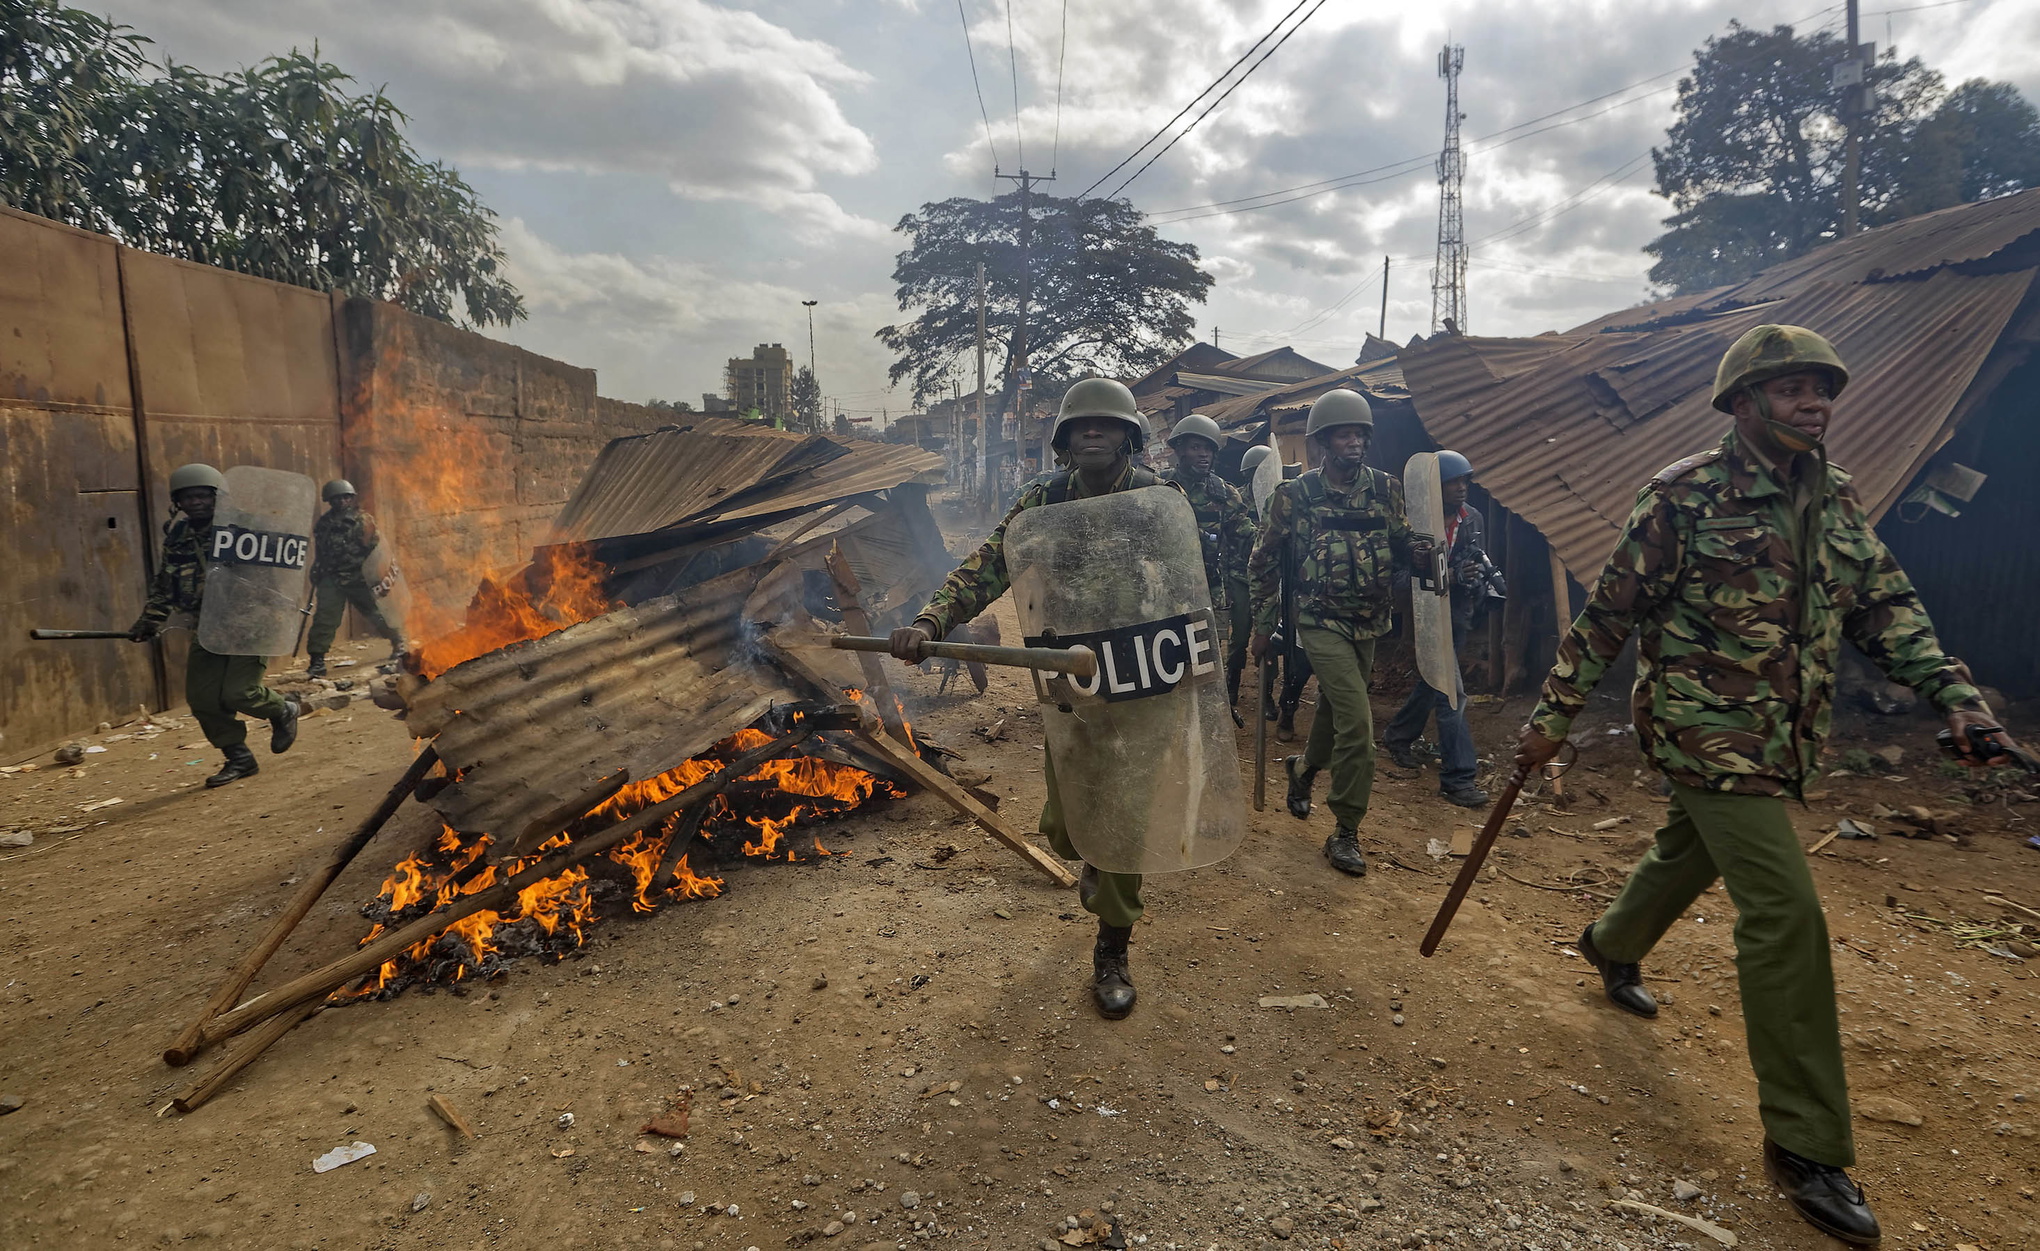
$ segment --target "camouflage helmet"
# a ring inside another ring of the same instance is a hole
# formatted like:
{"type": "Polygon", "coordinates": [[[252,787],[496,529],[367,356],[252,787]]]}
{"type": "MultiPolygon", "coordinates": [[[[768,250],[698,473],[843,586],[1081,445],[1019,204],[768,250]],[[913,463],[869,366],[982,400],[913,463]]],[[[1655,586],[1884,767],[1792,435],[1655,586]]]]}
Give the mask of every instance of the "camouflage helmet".
{"type": "Polygon", "coordinates": [[[1060,451],[1066,448],[1068,439],[1067,422],[1086,417],[1106,417],[1115,419],[1129,426],[1132,450],[1139,453],[1145,446],[1149,432],[1146,418],[1140,412],[1131,391],[1123,384],[1109,378],[1088,378],[1075,383],[1066,392],[1050,433],[1050,448],[1060,451]]]}
{"type": "Polygon", "coordinates": [[[1363,395],[1350,389],[1338,388],[1326,392],[1315,399],[1310,407],[1305,432],[1308,439],[1336,427],[1351,425],[1360,425],[1372,429],[1374,420],[1369,403],[1363,395]]]}
{"type": "Polygon", "coordinates": [[[1257,444],[1247,449],[1242,458],[1241,467],[1244,473],[1251,474],[1264,462],[1275,455],[1274,449],[1264,444],[1257,444]]]}
{"type": "Polygon", "coordinates": [[[1784,375],[1810,370],[1821,370],[1830,375],[1832,394],[1838,395],[1849,381],[1849,372],[1830,342],[1818,333],[1800,326],[1765,324],[1750,329],[1731,345],[1719,363],[1713,388],[1712,407],[1733,414],[1733,397],[1744,389],[1784,375]]]}
{"type": "Polygon", "coordinates": [[[169,491],[172,496],[185,489],[201,487],[212,489],[216,492],[225,491],[226,485],[223,475],[213,466],[201,463],[191,463],[179,467],[172,472],[169,478],[169,491]]]}
{"type": "Polygon", "coordinates": [[[1216,422],[1205,414],[1190,414],[1171,429],[1167,441],[1172,447],[1181,440],[1194,437],[1206,439],[1217,449],[1223,445],[1223,436],[1216,422]]]}
{"type": "Polygon", "coordinates": [[[321,491],[322,500],[329,503],[342,496],[351,496],[357,494],[356,488],[350,481],[343,479],[333,479],[324,484],[321,491]]]}

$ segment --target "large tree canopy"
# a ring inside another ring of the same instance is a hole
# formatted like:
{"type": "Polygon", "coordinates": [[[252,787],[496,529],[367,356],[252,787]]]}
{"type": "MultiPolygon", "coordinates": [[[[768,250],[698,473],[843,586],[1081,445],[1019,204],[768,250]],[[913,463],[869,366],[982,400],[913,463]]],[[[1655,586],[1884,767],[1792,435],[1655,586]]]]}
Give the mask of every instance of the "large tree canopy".
{"type": "Polygon", "coordinates": [[[380,93],[351,94],[349,75],[316,57],[295,52],[219,77],[177,64],[152,65],[143,54],[145,40],[121,26],[48,0],[0,0],[0,203],[115,236],[134,246],[299,285],[385,299],[434,318],[505,324],[524,317],[521,298],[504,276],[494,215],[453,169],[418,157],[403,135],[406,117],[380,93]]]}
{"type": "MultiPolygon", "coordinates": [[[[1204,300],[1214,280],[1199,267],[1196,247],[1162,239],[1125,200],[1059,198],[1030,195],[1032,280],[1027,323],[1027,362],[1036,395],[1052,394],[1085,374],[1119,375],[1145,372],[1182,348],[1195,328],[1188,306],[1204,300]]],[[[882,328],[876,336],[898,355],[889,372],[893,383],[912,378],[915,403],[947,392],[956,366],[973,367],[977,333],[976,268],[985,265],[987,286],[986,316],[991,365],[1008,406],[1018,382],[1014,370],[1022,281],[1020,192],[988,201],[960,198],[931,203],[902,218],[896,228],[912,241],[894,268],[899,309],[916,313],[913,320],[882,328]]]]}

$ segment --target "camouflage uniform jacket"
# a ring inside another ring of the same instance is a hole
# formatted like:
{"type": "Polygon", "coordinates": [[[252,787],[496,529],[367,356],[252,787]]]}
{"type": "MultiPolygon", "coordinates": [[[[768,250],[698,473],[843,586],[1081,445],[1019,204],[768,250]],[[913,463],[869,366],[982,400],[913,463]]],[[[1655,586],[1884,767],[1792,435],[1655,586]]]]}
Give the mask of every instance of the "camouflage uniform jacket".
{"type": "MultiPolygon", "coordinates": [[[[915,619],[933,621],[937,627],[929,633],[936,639],[946,638],[953,627],[973,620],[1011,586],[1004,551],[1006,528],[1021,511],[1067,499],[1086,498],[1080,476],[1068,470],[1026,484],[1010,511],[978,549],[947,577],[915,619]]],[[[1163,484],[1163,480],[1150,471],[1130,465],[1106,494],[1163,484]]]]}
{"type": "Polygon", "coordinates": [[[139,621],[163,624],[173,612],[187,612],[195,616],[201,608],[206,571],[205,549],[211,526],[202,533],[192,526],[188,518],[180,515],[169,521],[165,528],[159,563],[152,580],[148,599],[139,621]]]}
{"type": "Polygon", "coordinates": [[[1281,615],[1285,556],[1296,570],[1295,607],[1298,626],[1331,630],[1356,640],[1378,638],[1392,627],[1394,575],[1409,566],[1412,544],[1403,491],[1398,479],[1365,466],[1347,490],[1338,490],[1316,468],[1280,485],[1269,500],[1266,519],[1249,564],[1255,632],[1272,635],[1281,615]]]}
{"type": "Polygon", "coordinates": [[[1196,514],[1208,582],[1214,605],[1228,606],[1231,586],[1247,581],[1248,567],[1257,532],[1252,511],[1238,490],[1217,474],[1209,472],[1200,475],[1180,467],[1164,477],[1181,488],[1196,514]]]}
{"type": "Polygon", "coordinates": [[[358,510],[349,515],[330,509],[316,519],[314,527],[315,553],[310,576],[313,581],[331,580],[345,584],[363,582],[362,564],[378,544],[378,532],[373,516],[358,510]]]}
{"type": "Polygon", "coordinates": [[[1638,675],[1631,702],[1640,747],[1655,766],[1679,784],[1718,791],[1799,798],[1818,775],[1817,753],[1830,725],[1836,651],[1847,637],[1894,680],[1917,689],[1943,711],[1982,705],[1965,669],[1942,651],[1913,586],[1876,534],[1844,471],[1827,465],[1825,481],[1794,507],[1794,490],[1743,447],[1733,431],[1718,448],[1669,466],[1645,487],[1606,568],[1562,644],[1530,725],[1548,738],[1561,738],[1631,631],[1638,631],[1638,675]]]}

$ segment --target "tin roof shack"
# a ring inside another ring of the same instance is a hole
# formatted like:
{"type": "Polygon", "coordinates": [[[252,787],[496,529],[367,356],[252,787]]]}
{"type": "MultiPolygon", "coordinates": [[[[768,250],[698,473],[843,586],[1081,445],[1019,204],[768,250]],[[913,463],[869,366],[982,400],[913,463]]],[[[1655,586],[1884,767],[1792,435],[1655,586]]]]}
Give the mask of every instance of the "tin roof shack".
{"type": "Polygon", "coordinates": [[[1197,343],[1130,385],[1141,411],[1148,416],[1158,440],[1182,418],[1194,412],[1210,413],[1212,407],[1230,398],[1263,393],[1329,373],[1331,368],[1284,347],[1242,358],[1209,344],[1197,343]]]}
{"type": "Polygon", "coordinates": [[[1431,437],[1472,457],[1484,486],[1529,529],[1508,534],[1512,589],[1543,598],[1543,628],[1512,635],[1510,685],[1528,685],[1549,659],[1554,611],[1579,604],[1579,582],[1596,577],[1643,483],[1662,466],[1717,442],[1727,422],[1709,403],[1715,365],[1733,339],[1759,323],[1799,323],[1829,336],[1854,372],[1826,442],[1835,463],[1848,468],[1881,533],[1919,586],[1945,642],[1987,682],[2017,696],[2040,695],[2040,653],[2030,646],[2030,623],[2040,611],[2040,557],[2029,539],[2040,532],[2040,426],[2032,419],[2040,309],[2033,287],[2040,260],[2040,190],[1894,222],[1761,272],[1743,283],[1621,311],[1565,333],[1510,339],[1439,336],[1404,349],[1399,360],[1418,414],[1431,437]],[[1539,587],[1533,547],[1541,541],[1575,584],[1557,606],[1549,574],[1539,587]]]}

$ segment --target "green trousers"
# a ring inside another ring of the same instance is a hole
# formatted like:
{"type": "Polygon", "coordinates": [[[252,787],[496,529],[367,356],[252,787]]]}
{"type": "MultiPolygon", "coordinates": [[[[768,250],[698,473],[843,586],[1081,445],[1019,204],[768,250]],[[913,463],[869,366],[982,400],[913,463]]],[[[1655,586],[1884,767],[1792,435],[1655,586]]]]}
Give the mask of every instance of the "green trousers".
{"type": "Polygon", "coordinates": [[[307,653],[321,656],[330,650],[347,608],[351,604],[383,638],[395,640],[399,633],[384,616],[380,602],[366,584],[359,581],[346,582],[324,577],[314,584],[316,605],[307,640],[307,653]]]}
{"type": "MultiPolygon", "coordinates": [[[[1084,907],[1106,924],[1129,928],[1142,917],[1144,906],[1139,894],[1143,879],[1141,875],[1101,871],[1096,874],[1098,880],[1095,892],[1083,902],[1084,907]]],[[[1052,752],[1045,750],[1043,754],[1047,797],[1037,827],[1049,840],[1052,850],[1063,859],[1081,859],[1070,840],[1056,785],[1052,752]]]]}
{"type": "Polygon", "coordinates": [[[1593,929],[1594,943],[1609,960],[1640,962],[1669,928],[1718,877],[1738,912],[1734,930],[1737,968],[1748,1050],[1758,1084],[1760,1114],[1767,1135],[1786,1149],[1819,1162],[1844,1167],[1855,1164],[1855,1155],[1827,929],[1810,868],[1781,799],[1706,791],[1675,784],[1666,822],[1656,833],[1656,841],[1593,929]]]}
{"type": "Polygon", "coordinates": [[[1369,688],[1376,640],[1354,640],[1334,631],[1307,626],[1299,628],[1298,639],[1318,678],[1320,697],[1306,745],[1305,766],[1332,772],[1327,803],[1339,825],[1356,829],[1368,810],[1376,765],[1369,688]]]}
{"type": "Polygon", "coordinates": [[[286,699],[263,685],[267,659],[256,656],[228,656],[211,652],[193,642],[188,656],[186,678],[186,699],[208,742],[223,750],[240,747],[246,742],[246,728],[237,713],[270,721],[284,712],[286,699]]]}

